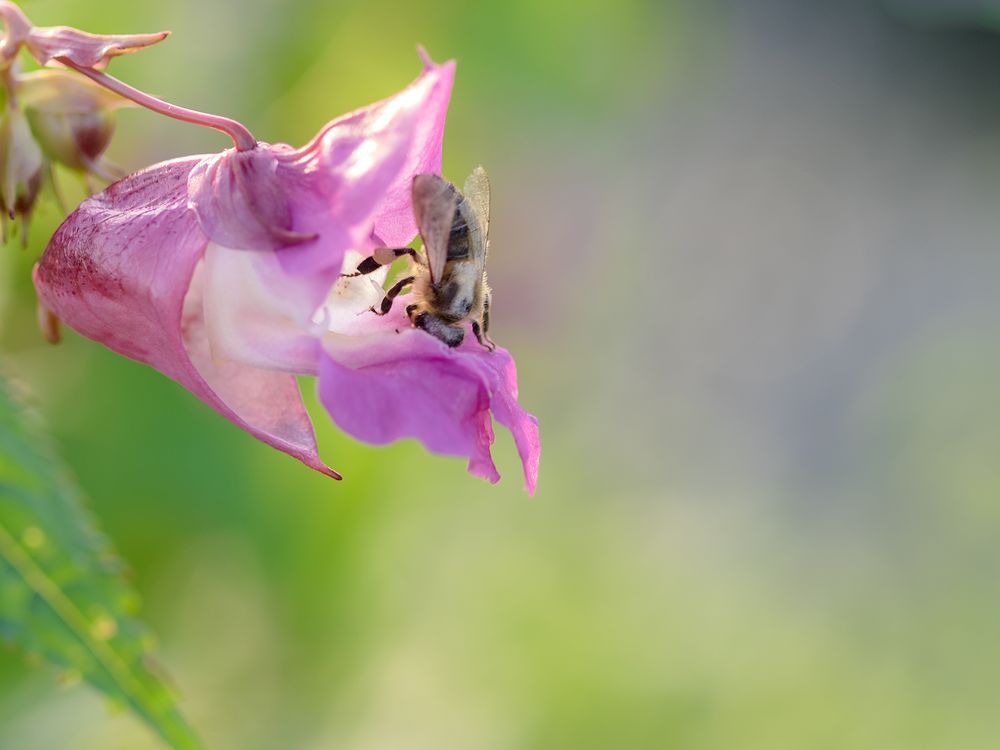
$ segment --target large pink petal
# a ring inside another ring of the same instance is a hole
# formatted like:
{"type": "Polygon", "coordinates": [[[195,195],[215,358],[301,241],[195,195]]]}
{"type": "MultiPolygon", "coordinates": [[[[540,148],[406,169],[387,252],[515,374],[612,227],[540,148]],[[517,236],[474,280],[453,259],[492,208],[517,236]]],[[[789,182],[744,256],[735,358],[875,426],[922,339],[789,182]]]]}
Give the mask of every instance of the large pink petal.
{"type": "Polygon", "coordinates": [[[293,375],[254,369],[212,356],[205,329],[202,273],[197,270],[208,242],[187,202],[187,179],[200,156],[163,163],[125,178],[82,204],[54,234],[36,270],[36,287],[46,306],[73,328],[117,352],[150,365],[177,381],[227,418],[256,437],[328,475],[338,477],[318,457],[313,430],[293,375]]]}
{"type": "Polygon", "coordinates": [[[294,222],[296,231],[316,231],[320,237],[314,244],[304,243],[281,252],[282,265],[292,273],[311,275],[319,271],[339,272],[346,249],[369,250],[379,241],[399,245],[409,242],[416,233],[409,196],[411,181],[416,173],[440,170],[443,130],[454,77],[454,61],[438,65],[424,57],[425,66],[419,77],[401,92],[389,98],[340,117],[328,123],[310,143],[297,151],[278,153],[286,174],[307,175],[308,181],[294,180],[300,194],[293,196],[293,214],[311,217],[312,222],[294,222]],[[324,239],[324,234],[331,226],[351,228],[339,245],[324,239]],[[306,211],[295,211],[295,204],[301,201],[306,211]]]}
{"type": "Polygon", "coordinates": [[[390,247],[408,244],[417,232],[411,201],[411,187],[413,175],[430,173],[437,174],[441,173],[443,136],[454,71],[454,63],[448,63],[440,68],[433,63],[421,47],[419,51],[425,66],[424,76],[442,69],[448,76],[431,89],[423,109],[423,115],[416,124],[412,145],[408,153],[406,162],[395,180],[386,190],[377,211],[373,234],[381,244],[390,247]]]}
{"type": "Polygon", "coordinates": [[[468,457],[470,472],[495,482],[500,478],[489,451],[494,438],[490,414],[512,431],[523,465],[527,489],[532,495],[536,487],[540,448],[537,420],[518,405],[516,369],[512,356],[503,348],[489,353],[479,345],[469,331],[461,347],[451,349],[423,331],[412,329],[403,311],[407,300],[401,298],[391,314],[381,319],[371,314],[365,318],[366,335],[329,333],[324,339],[325,356],[320,365],[319,392],[321,401],[338,427],[355,437],[374,444],[383,444],[407,437],[417,437],[431,452],[468,457]]]}
{"type": "Polygon", "coordinates": [[[212,302],[207,312],[213,343],[231,358],[251,364],[301,372],[315,372],[319,361],[307,362],[301,357],[310,351],[302,342],[312,315],[340,274],[345,253],[350,249],[367,252],[377,244],[404,245],[417,233],[410,203],[410,187],[414,174],[440,171],[444,123],[453,82],[454,62],[436,66],[425,58],[425,69],[413,83],[395,96],[333,120],[306,146],[298,150],[261,144],[252,152],[229,151],[209,157],[193,169],[189,182],[190,200],[204,231],[216,243],[209,257],[206,298],[212,302]],[[299,321],[299,331],[288,323],[299,321]]]}

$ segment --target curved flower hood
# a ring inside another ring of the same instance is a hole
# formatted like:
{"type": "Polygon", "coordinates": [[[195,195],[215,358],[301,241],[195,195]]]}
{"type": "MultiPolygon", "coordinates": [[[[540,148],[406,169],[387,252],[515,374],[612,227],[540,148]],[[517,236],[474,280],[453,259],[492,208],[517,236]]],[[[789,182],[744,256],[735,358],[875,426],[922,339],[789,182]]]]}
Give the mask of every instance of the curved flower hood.
{"type": "Polygon", "coordinates": [[[367,254],[376,246],[405,244],[417,233],[409,198],[413,175],[440,171],[443,132],[455,63],[436,65],[426,58],[422,74],[399,94],[331,121],[303,148],[258,143],[256,148],[164,162],[125,178],[82,204],[55,233],[36,270],[36,286],[43,303],[71,327],[116,351],[157,368],[257,438],[331,476],[340,477],[318,457],[315,436],[295,381],[296,374],[318,374],[321,400],[336,422],[351,434],[375,444],[413,435],[433,451],[468,456],[471,471],[495,481],[498,477],[489,456],[490,412],[514,430],[532,491],[537,470],[537,426],[517,405],[513,360],[499,349],[493,361],[472,350],[446,351],[422,331],[386,329],[392,322],[352,311],[347,329],[334,324],[344,318],[345,285],[338,282],[348,251],[367,254]]]}
{"type": "Polygon", "coordinates": [[[318,458],[314,433],[293,376],[215,360],[210,351],[202,310],[203,286],[191,283],[208,242],[188,204],[187,179],[199,160],[198,156],[160,164],[121,180],[85,202],[63,224],[51,240],[35,272],[35,285],[44,304],[77,331],[121,354],[150,365],[181,384],[221,414],[266,443],[331,476],[338,476],[318,458]]]}

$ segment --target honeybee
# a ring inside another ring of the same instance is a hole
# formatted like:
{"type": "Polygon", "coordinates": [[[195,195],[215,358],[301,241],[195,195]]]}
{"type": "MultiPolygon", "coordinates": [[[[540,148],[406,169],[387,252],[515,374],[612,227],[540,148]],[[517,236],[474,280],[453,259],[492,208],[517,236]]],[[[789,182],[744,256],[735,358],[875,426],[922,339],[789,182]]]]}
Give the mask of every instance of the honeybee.
{"type": "Polygon", "coordinates": [[[412,201],[415,219],[424,244],[424,256],[412,248],[378,248],[347,277],[369,274],[405,255],[412,259],[412,272],[398,281],[386,292],[379,308],[370,308],[375,314],[386,315],[391,309],[395,298],[411,285],[415,301],[405,309],[413,326],[427,332],[451,347],[457,347],[465,337],[463,322],[468,319],[478,342],[491,352],[496,348],[488,336],[491,298],[485,267],[489,246],[490,182],[482,166],[475,169],[466,181],[461,192],[437,174],[417,174],[412,181],[412,201]]]}

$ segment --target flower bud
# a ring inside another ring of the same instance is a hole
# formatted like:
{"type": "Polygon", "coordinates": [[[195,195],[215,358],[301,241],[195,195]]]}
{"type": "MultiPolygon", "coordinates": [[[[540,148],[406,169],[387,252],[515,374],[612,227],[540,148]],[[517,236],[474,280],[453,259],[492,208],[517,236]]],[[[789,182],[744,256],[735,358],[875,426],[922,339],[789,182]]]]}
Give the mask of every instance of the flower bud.
{"type": "Polygon", "coordinates": [[[165,39],[171,32],[162,32],[150,34],[106,35],[91,34],[68,26],[44,27],[34,26],[20,8],[12,2],[4,0],[0,5],[0,20],[4,28],[3,38],[0,42],[0,69],[8,67],[23,46],[43,66],[55,60],[77,67],[100,69],[106,67],[112,57],[135,52],[165,39]]]}
{"type": "Polygon", "coordinates": [[[17,83],[18,102],[26,111],[34,134],[45,153],[50,159],[77,171],[92,173],[104,179],[115,179],[101,158],[111,140],[115,123],[114,109],[130,103],[87,79],[59,70],[41,70],[19,76],[17,83]]]}
{"type": "Polygon", "coordinates": [[[28,114],[32,129],[44,151],[53,160],[79,172],[90,172],[109,181],[115,176],[108,171],[100,158],[109,144],[114,128],[114,114],[109,112],[78,113],[59,116],[28,110],[28,114]]]}
{"type": "Polygon", "coordinates": [[[38,326],[41,333],[45,340],[51,344],[56,344],[60,343],[62,337],[61,332],[61,321],[51,309],[40,299],[37,302],[36,313],[38,326]]]}
{"type": "Polygon", "coordinates": [[[9,108],[2,115],[0,123],[0,207],[3,213],[4,240],[6,240],[6,221],[21,215],[26,225],[41,185],[44,162],[43,155],[31,132],[28,122],[23,111],[9,108]]]}

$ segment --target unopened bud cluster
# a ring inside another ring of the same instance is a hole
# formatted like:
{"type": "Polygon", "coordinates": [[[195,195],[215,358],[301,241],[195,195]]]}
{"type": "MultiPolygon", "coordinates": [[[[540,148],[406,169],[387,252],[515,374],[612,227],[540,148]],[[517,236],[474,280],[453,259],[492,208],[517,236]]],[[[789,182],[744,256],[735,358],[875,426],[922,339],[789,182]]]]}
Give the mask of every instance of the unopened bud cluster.
{"type": "Polygon", "coordinates": [[[0,114],[0,208],[4,242],[8,234],[8,221],[19,219],[25,231],[45,175],[52,175],[52,164],[57,163],[88,177],[92,175],[105,180],[114,179],[115,175],[103,156],[113,133],[115,121],[114,109],[130,103],[89,80],[63,70],[40,70],[20,74],[16,61],[3,74],[3,108],[0,114]]]}

